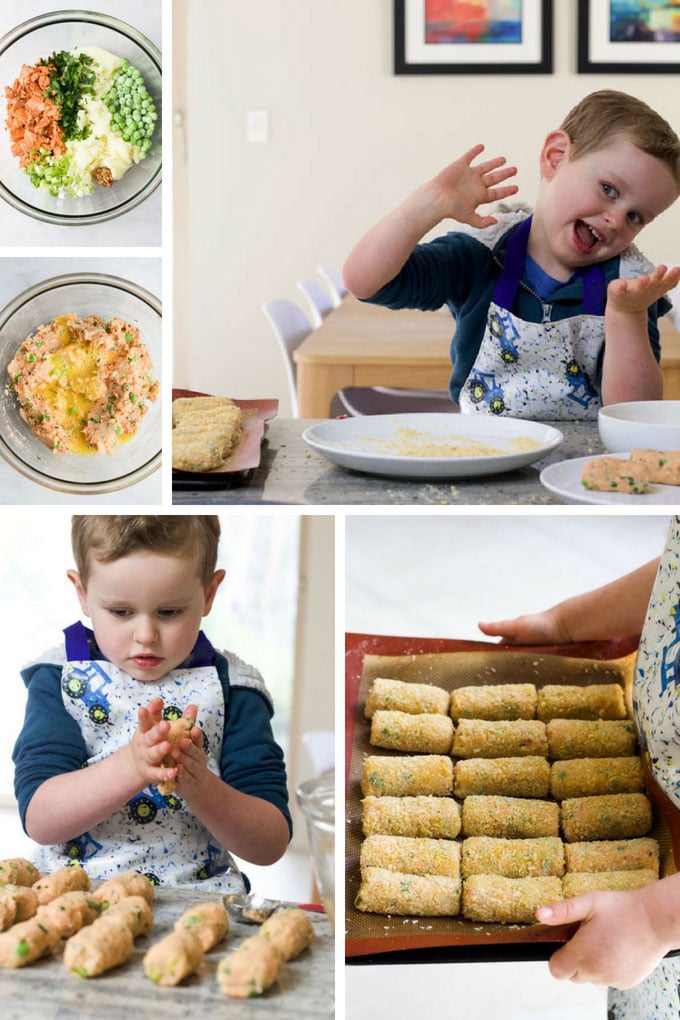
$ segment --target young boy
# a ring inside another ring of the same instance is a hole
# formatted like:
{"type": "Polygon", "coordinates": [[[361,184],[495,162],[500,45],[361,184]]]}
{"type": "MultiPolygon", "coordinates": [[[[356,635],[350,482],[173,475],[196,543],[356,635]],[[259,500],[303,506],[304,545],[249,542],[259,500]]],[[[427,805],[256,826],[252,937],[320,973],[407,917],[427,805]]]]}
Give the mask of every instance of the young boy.
{"type": "MultiPolygon", "coordinates": [[[[643,753],[659,785],[676,808],[680,808],[680,780],[677,767],[680,739],[677,726],[678,660],[680,645],[680,605],[678,589],[678,566],[680,562],[680,517],[671,520],[663,556],[600,588],[575,596],[540,613],[479,625],[485,634],[499,636],[508,643],[539,644],[613,638],[641,633],[633,689],[634,712],[643,753]]],[[[667,953],[680,948],[680,874],[674,874],[639,890],[619,893],[602,892],[583,895],[538,909],[537,918],[544,924],[579,924],[574,936],[550,958],[550,970],[557,979],[609,984],[608,1020],[644,1020],[677,1017],[680,1011],[680,963],[677,957],[663,959],[667,953]]]]}
{"type": "Polygon", "coordinates": [[[533,217],[522,211],[494,216],[477,213],[478,206],[516,194],[517,185],[504,183],[518,172],[501,156],[472,165],[485,147],[478,144],[421,187],[367,233],[348,256],[343,272],[345,284],[357,297],[396,309],[408,307],[433,310],[447,304],[457,322],[451,348],[453,367],[449,393],[461,410],[542,419],[594,418],[601,403],[662,398],[657,318],[671,307],[663,295],[680,281],[680,268],[653,267],[632,244],[638,233],[676,200],[680,191],[680,140],[667,123],[641,101],[617,91],[600,91],[587,96],[568,114],[559,129],[549,133],[540,152],[540,183],[533,217]],[[467,226],[423,244],[416,243],[448,216],[467,226]]]}
{"type": "Polygon", "coordinates": [[[14,750],[16,798],[26,833],[42,846],[34,861],[39,870],[51,871],[75,859],[85,863],[91,879],[105,879],[130,869],[146,873],[156,884],[183,885],[231,892],[243,890],[243,882],[229,852],[257,864],[271,864],[282,856],[291,835],[284,758],[271,733],[272,702],[258,673],[229,652],[217,653],[199,627],[209,612],[225,571],[215,569],[220,529],[216,516],[101,516],[74,516],[71,540],[77,569],[68,571],[84,614],[91,619],[92,631],[77,623],[65,629],[65,647],[52,650],[22,672],[28,691],[25,721],[14,750]],[[195,724],[174,751],[167,739],[171,721],[184,716],[195,724]],[[161,794],[159,785],[175,779],[177,792],[161,794]]]}

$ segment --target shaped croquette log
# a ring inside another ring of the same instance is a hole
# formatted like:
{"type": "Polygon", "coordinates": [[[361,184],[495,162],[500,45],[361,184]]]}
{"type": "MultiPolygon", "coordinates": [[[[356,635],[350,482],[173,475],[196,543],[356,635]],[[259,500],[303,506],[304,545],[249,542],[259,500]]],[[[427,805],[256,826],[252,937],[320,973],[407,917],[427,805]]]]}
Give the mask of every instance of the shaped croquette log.
{"type": "Polygon", "coordinates": [[[621,757],[635,755],[637,747],[637,740],[634,723],[629,720],[584,720],[554,719],[545,724],[549,748],[548,757],[557,760],[585,758],[621,757]]]}
{"type": "Polygon", "coordinates": [[[586,462],[582,469],[581,482],[584,488],[599,491],[621,492],[632,494],[642,494],[648,491],[647,479],[643,473],[639,472],[631,462],[621,458],[604,456],[586,462]]]}
{"type": "Polygon", "coordinates": [[[548,747],[545,723],[535,720],[491,721],[475,719],[461,719],[457,726],[453,742],[452,753],[455,757],[466,758],[489,758],[527,756],[547,757],[548,747]]]}
{"type": "Polygon", "coordinates": [[[370,736],[370,743],[374,746],[406,752],[420,752],[432,754],[445,754],[450,751],[453,738],[453,723],[449,716],[440,714],[422,713],[417,715],[396,711],[377,710],[371,719],[370,736]]]}
{"type": "Polygon", "coordinates": [[[489,923],[536,923],[536,908],[562,899],[562,880],[557,877],[543,877],[509,878],[498,875],[473,875],[463,883],[462,914],[470,920],[489,923]]]}
{"type": "Polygon", "coordinates": [[[134,952],[134,938],[129,926],[107,919],[105,915],[90,925],[82,929],[66,941],[63,958],[66,969],[83,978],[96,977],[124,963],[134,952]]]}
{"type": "Polygon", "coordinates": [[[566,799],[561,803],[561,825],[563,837],[566,842],[578,842],[590,840],[614,840],[645,836],[650,830],[652,823],[652,812],[650,802],[643,793],[630,793],[566,799]]]}
{"type": "Polygon", "coordinates": [[[247,998],[260,995],[275,983],[278,977],[280,968],[283,964],[281,955],[270,942],[258,936],[245,939],[239,947],[221,959],[217,968],[217,978],[221,990],[230,997],[247,998]]]}
{"type": "Polygon", "coordinates": [[[176,922],[174,926],[175,930],[189,930],[199,939],[205,953],[225,938],[229,931],[229,919],[227,911],[221,903],[213,902],[205,902],[186,910],[176,922]]]}
{"type": "Polygon", "coordinates": [[[204,953],[203,947],[197,935],[185,928],[173,931],[150,947],[142,960],[146,976],[157,985],[166,986],[175,986],[195,971],[201,963],[204,953]]]}
{"type": "Polygon", "coordinates": [[[446,796],[451,795],[453,788],[453,763],[450,757],[442,755],[396,756],[382,756],[370,755],[364,759],[361,783],[361,789],[364,796],[415,796],[419,795],[446,796]]]}
{"type": "Polygon", "coordinates": [[[463,798],[471,795],[492,794],[515,797],[534,798],[542,798],[547,796],[550,788],[550,766],[546,758],[535,756],[494,758],[470,758],[457,761],[454,771],[454,790],[456,797],[463,798]]]}
{"type": "Polygon", "coordinates": [[[592,873],[576,872],[565,874],[563,881],[563,895],[565,899],[596,891],[622,891],[638,889],[648,885],[657,880],[657,876],[653,870],[639,870],[607,871],[592,873]]]}
{"type": "Polygon", "coordinates": [[[644,788],[644,780],[641,760],[634,756],[615,758],[583,758],[554,762],[551,767],[550,788],[553,797],[558,800],[577,797],[619,793],[643,792],[644,788]]]}
{"type": "Polygon", "coordinates": [[[394,710],[412,714],[426,713],[435,714],[448,714],[450,696],[446,690],[431,685],[411,683],[385,678],[376,678],[371,685],[365,704],[365,717],[371,719],[376,710],[394,710]]]}
{"type": "Polygon", "coordinates": [[[459,804],[451,798],[422,796],[412,797],[382,797],[378,798],[369,796],[363,799],[363,832],[365,836],[376,834],[455,839],[461,829],[461,816],[459,804]]]}
{"type": "Polygon", "coordinates": [[[511,878],[550,876],[561,877],[565,870],[565,856],[563,841],[557,837],[542,837],[531,839],[516,839],[485,837],[468,837],[462,842],[461,859],[461,873],[464,879],[476,874],[496,874],[511,878]]]}
{"type": "Polygon", "coordinates": [[[454,840],[382,835],[370,835],[363,841],[360,852],[360,866],[362,870],[372,867],[420,875],[428,874],[455,877],[460,876],[460,844],[454,840]]]}
{"type": "Polygon", "coordinates": [[[0,967],[7,968],[20,968],[56,951],[61,944],[61,937],[57,929],[35,916],[27,920],[14,925],[7,931],[0,933],[0,967]]]}
{"type": "MultiPolygon", "coordinates": [[[[185,717],[181,717],[170,721],[170,729],[166,737],[171,746],[169,752],[163,757],[162,762],[163,767],[172,768],[176,767],[176,763],[172,755],[173,750],[177,748],[182,739],[189,736],[195,724],[195,720],[185,717]]],[[[157,789],[164,797],[175,791],[176,785],[176,778],[157,783],[157,789]]]]}
{"type": "Polygon", "coordinates": [[[450,714],[454,720],[465,719],[477,719],[493,721],[502,720],[535,719],[536,714],[537,692],[535,684],[511,684],[468,686],[456,689],[451,693],[450,714]]]}
{"type": "Polygon", "coordinates": [[[13,858],[0,860],[0,887],[8,884],[20,886],[32,886],[41,878],[41,874],[34,866],[31,862],[24,858],[13,858]]]}
{"type": "Polygon", "coordinates": [[[91,893],[77,890],[64,894],[38,908],[38,918],[57,929],[62,939],[69,938],[83,927],[92,923],[101,913],[101,904],[94,899],[91,893]]]}
{"type": "Polygon", "coordinates": [[[130,929],[134,938],[142,936],[148,932],[153,922],[153,912],[149,903],[142,895],[131,895],[109,906],[103,915],[109,922],[125,925],[130,929]]]}
{"type": "Polygon", "coordinates": [[[5,931],[18,922],[26,920],[35,915],[38,908],[38,896],[30,886],[6,885],[0,888],[0,931],[5,931]]]}
{"type": "Polygon", "coordinates": [[[416,916],[456,916],[460,910],[461,879],[438,875],[416,875],[369,867],[362,870],[360,887],[354,905],[359,910],[370,913],[416,916]]]}
{"type": "Polygon", "coordinates": [[[462,811],[462,831],[465,836],[487,836],[505,838],[533,838],[559,835],[559,805],[551,802],[536,799],[514,798],[495,796],[472,795],[464,800],[462,811]]]}
{"type": "Polygon", "coordinates": [[[90,887],[90,881],[86,871],[82,866],[74,864],[61,868],[50,874],[42,877],[33,887],[38,895],[39,904],[45,904],[67,892],[74,891],[88,891],[90,887]]]}
{"type": "Polygon", "coordinates": [[[154,885],[146,876],[138,872],[130,871],[103,882],[94,892],[95,898],[104,904],[110,905],[130,896],[143,896],[148,903],[152,903],[154,898],[154,885]]]}
{"type": "Polygon", "coordinates": [[[625,719],[627,714],[622,686],[615,684],[597,684],[585,686],[559,684],[545,686],[537,691],[537,718],[546,722],[554,718],[566,718],[586,720],[606,719],[610,720],[625,719]]]}
{"type": "Polygon", "coordinates": [[[658,451],[640,448],[634,448],[630,454],[629,462],[631,466],[631,470],[655,484],[680,485],[680,451],[658,451]]]}
{"type": "Polygon", "coordinates": [[[315,936],[313,926],[304,911],[296,908],[290,908],[273,913],[263,924],[260,929],[259,936],[269,941],[287,962],[299,955],[312,944],[315,936]]]}
{"type": "Polygon", "coordinates": [[[652,870],[658,878],[660,853],[658,841],[650,837],[632,838],[633,839],[580,842],[565,844],[565,859],[568,872],[587,872],[637,870],[652,870]]]}

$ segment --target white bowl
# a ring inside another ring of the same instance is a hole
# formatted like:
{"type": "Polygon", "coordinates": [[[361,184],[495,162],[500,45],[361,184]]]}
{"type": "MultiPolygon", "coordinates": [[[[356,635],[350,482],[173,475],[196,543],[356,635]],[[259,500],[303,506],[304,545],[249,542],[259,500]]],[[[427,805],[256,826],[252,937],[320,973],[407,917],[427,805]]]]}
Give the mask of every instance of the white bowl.
{"type": "Polygon", "coordinates": [[[629,451],[636,447],[661,451],[680,450],[680,401],[666,400],[629,402],[614,404],[601,408],[598,415],[598,427],[601,440],[605,448],[612,453],[629,451]]]}

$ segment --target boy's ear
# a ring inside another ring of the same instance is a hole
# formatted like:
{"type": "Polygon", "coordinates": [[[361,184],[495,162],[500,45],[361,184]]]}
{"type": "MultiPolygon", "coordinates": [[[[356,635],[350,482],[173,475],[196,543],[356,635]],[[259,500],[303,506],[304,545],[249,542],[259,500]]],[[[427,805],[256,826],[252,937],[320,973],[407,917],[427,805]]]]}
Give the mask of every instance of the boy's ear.
{"type": "Polygon", "coordinates": [[[223,570],[219,570],[215,572],[211,581],[205,589],[205,602],[203,614],[205,616],[210,612],[216,593],[227,573],[223,570]]]}
{"type": "Polygon", "coordinates": [[[77,596],[82,610],[85,615],[89,617],[86,592],[80,576],[78,572],[74,570],[67,570],[67,578],[72,582],[76,590],[77,596]]]}
{"type": "Polygon", "coordinates": [[[565,131],[556,130],[549,133],[544,142],[540,157],[540,167],[541,177],[546,180],[551,180],[559,166],[570,154],[571,146],[571,139],[565,131]]]}

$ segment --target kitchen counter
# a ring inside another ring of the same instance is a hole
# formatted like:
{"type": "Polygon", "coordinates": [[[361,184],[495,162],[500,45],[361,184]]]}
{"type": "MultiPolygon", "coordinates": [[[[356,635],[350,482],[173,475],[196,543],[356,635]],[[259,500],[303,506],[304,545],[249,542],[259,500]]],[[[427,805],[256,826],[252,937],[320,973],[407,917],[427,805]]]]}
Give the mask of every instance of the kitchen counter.
{"type": "Polygon", "coordinates": [[[435,505],[460,504],[488,505],[501,504],[561,504],[559,500],[540,484],[539,477],[541,469],[550,463],[604,452],[598,434],[596,422],[555,422],[564,436],[563,442],[543,460],[519,470],[476,478],[439,481],[399,479],[367,475],[336,466],[308,447],[302,439],[302,433],[316,421],[295,419],[284,420],[276,419],[269,425],[263,446],[260,466],[247,474],[231,478],[225,487],[187,483],[173,489],[173,503],[177,505],[262,504],[267,503],[322,506],[378,504],[392,505],[409,504],[435,505]]]}
{"type": "Polygon", "coordinates": [[[21,969],[0,971],[0,1014],[4,1020],[96,1020],[106,1016],[110,1020],[170,1020],[188,1017],[227,1016],[232,1020],[299,1020],[334,1017],[333,937],[325,913],[308,912],[317,936],[312,946],[297,958],[284,965],[279,981],[259,999],[229,999],[219,988],[215,974],[218,961],[246,937],[256,934],[257,926],[233,922],[227,939],[205,955],[201,970],[176,987],[157,987],[143,974],[142,959],[149,946],[170,931],[175,921],[187,907],[211,899],[211,894],[185,890],[158,889],[154,903],[154,924],[149,934],[136,942],[134,956],[122,966],[98,978],[82,979],[66,971],[60,959],[46,959],[21,969]]]}

